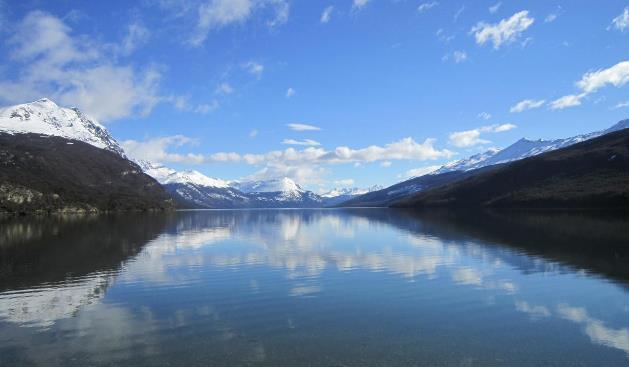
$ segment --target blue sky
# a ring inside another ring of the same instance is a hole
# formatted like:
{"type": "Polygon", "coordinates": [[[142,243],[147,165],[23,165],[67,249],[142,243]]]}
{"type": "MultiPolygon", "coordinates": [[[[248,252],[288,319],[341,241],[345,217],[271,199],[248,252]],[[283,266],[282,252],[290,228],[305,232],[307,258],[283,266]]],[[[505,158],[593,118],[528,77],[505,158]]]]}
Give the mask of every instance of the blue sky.
{"type": "Polygon", "coordinates": [[[100,120],[131,154],[179,169],[196,169],[208,175],[225,179],[288,177],[317,192],[338,186],[388,185],[438,165],[494,147],[504,147],[522,137],[539,138],[563,137],[606,128],[629,115],[629,4],[625,1],[468,1],[354,0],[326,1],[252,0],[197,0],[182,4],[173,0],[115,1],[0,1],[1,46],[0,97],[2,104],[23,103],[46,96],[63,105],[76,105],[100,120]]]}

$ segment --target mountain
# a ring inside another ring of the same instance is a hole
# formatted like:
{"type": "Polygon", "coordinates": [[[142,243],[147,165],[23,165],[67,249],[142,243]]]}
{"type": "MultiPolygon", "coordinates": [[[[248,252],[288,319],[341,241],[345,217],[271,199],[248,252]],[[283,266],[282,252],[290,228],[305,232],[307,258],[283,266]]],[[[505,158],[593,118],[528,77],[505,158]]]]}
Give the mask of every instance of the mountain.
{"type": "Polygon", "coordinates": [[[0,212],[100,211],[169,209],[174,207],[172,199],[154,179],[143,173],[140,167],[127,159],[122,148],[103,126],[76,108],[64,108],[45,98],[34,102],[0,109],[0,212]]]}
{"type": "Polygon", "coordinates": [[[383,187],[379,185],[375,185],[366,189],[356,188],[336,188],[329,191],[320,195],[322,198],[324,206],[328,207],[335,206],[342,203],[359,196],[366,194],[370,192],[377,191],[383,189],[383,187]]]}
{"type": "Polygon", "coordinates": [[[108,150],[124,157],[124,151],[107,130],[94,119],[89,117],[76,108],[63,108],[46,98],[33,102],[0,109],[0,131],[10,134],[29,133],[63,137],[69,139],[81,141],[102,149],[108,150]]]}
{"type": "Polygon", "coordinates": [[[563,139],[541,140],[520,139],[515,143],[504,149],[491,149],[483,153],[477,154],[461,160],[446,164],[434,172],[407,180],[384,189],[353,198],[337,205],[350,207],[361,206],[387,206],[407,196],[443,185],[453,183],[469,177],[478,173],[495,169],[501,165],[570,146],[585,141],[624,129],[629,127],[629,119],[623,120],[606,130],[589,133],[563,139]]]}
{"type": "Polygon", "coordinates": [[[489,171],[476,174],[457,182],[418,193],[392,204],[397,207],[431,207],[435,206],[468,207],[489,206],[494,207],[541,208],[562,208],[569,207],[592,208],[629,208],[629,129],[616,131],[563,148],[503,165],[489,171]]]}
{"type": "Polygon", "coordinates": [[[159,164],[141,161],[140,165],[145,172],[160,182],[182,208],[208,209],[213,208],[227,209],[244,208],[288,208],[321,207],[323,203],[321,197],[309,191],[303,189],[290,178],[281,178],[262,181],[230,182],[208,177],[197,171],[177,171],[159,164]]]}
{"type": "Polygon", "coordinates": [[[118,153],[105,149],[101,149],[84,142],[55,136],[27,133],[13,133],[0,132],[0,212],[18,213],[41,212],[89,212],[131,210],[161,210],[173,208],[173,200],[154,179],[143,173],[139,166],[123,157],[118,153]]]}
{"type": "Polygon", "coordinates": [[[629,119],[619,122],[608,129],[600,131],[575,136],[563,139],[543,140],[545,139],[532,140],[524,138],[504,149],[491,149],[483,153],[477,154],[465,159],[453,162],[445,165],[430,174],[437,174],[456,171],[466,171],[486,167],[491,165],[507,163],[566,147],[584,141],[594,138],[629,127],[629,119]]]}

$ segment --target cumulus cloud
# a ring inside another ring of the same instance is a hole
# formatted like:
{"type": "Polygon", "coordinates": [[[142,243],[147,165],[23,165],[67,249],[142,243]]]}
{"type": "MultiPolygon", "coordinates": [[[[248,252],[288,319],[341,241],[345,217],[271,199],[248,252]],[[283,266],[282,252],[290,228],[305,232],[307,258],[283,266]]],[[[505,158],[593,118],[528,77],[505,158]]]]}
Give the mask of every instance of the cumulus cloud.
{"type": "Polygon", "coordinates": [[[202,163],[204,160],[204,156],[190,153],[184,154],[174,153],[167,150],[181,147],[185,145],[193,145],[197,143],[197,140],[181,135],[174,136],[170,136],[154,138],[143,141],[127,140],[121,142],[122,147],[129,156],[135,159],[144,160],[152,162],[172,162],[195,163],[202,163]]]}
{"type": "Polygon", "coordinates": [[[392,162],[390,161],[385,161],[381,162],[380,166],[384,168],[387,168],[392,166],[392,162]]]}
{"type": "Polygon", "coordinates": [[[314,140],[310,139],[299,140],[291,139],[284,139],[281,144],[288,145],[309,146],[317,146],[321,145],[320,143],[314,140]]]}
{"type": "Polygon", "coordinates": [[[580,93],[563,96],[553,101],[549,105],[550,108],[555,110],[582,105],[581,104],[582,99],[589,95],[598,91],[598,90],[607,86],[621,87],[629,83],[629,61],[622,61],[608,68],[594,71],[588,72],[575,84],[580,89],[580,93]]]}
{"type": "Polygon", "coordinates": [[[477,145],[491,143],[491,141],[481,138],[481,133],[496,133],[509,131],[517,127],[515,124],[502,124],[500,125],[492,125],[464,131],[454,132],[449,135],[449,143],[457,147],[469,147],[477,145]]]}
{"type": "Polygon", "coordinates": [[[296,93],[295,89],[294,89],[291,87],[287,89],[286,94],[286,98],[290,98],[293,97],[296,93]]]}
{"type": "Polygon", "coordinates": [[[155,138],[144,141],[127,140],[122,143],[123,147],[129,156],[150,161],[163,163],[174,162],[191,164],[216,163],[226,163],[243,164],[262,167],[249,178],[260,179],[287,176],[301,183],[307,179],[310,184],[316,183],[315,179],[326,173],[325,165],[352,164],[359,164],[373,162],[390,162],[394,160],[405,160],[424,161],[451,157],[455,154],[447,149],[439,150],[434,147],[435,139],[427,139],[423,142],[419,143],[409,137],[381,146],[374,145],[358,149],[342,146],[329,150],[316,146],[309,146],[301,150],[290,147],[284,150],[277,150],[259,154],[255,153],[220,152],[205,155],[190,153],[180,153],[180,148],[186,145],[195,144],[196,140],[180,135],[167,137],[155,138]]]}
{"type": "Polygon", "coordinates": [[[487,120],[491,119],[492,115],[490,113],[486,112],[482,112],[478,114],[478,117],[484,120],[487,120]]]}
{"type": "Polygon", "coordinates": [[[452,60],[453,62],[458,64],[466,61],[468,57],[466,52],[464,51],[458,51],[458,50],[451,53],[445,55],[442,59],[444,61],[452,60]]]}
{"type": "Polygon", "coordinates": [[[189,43],[195,46],[201,46],[207,38],[210,31],[220,29],[231,25],[244,23],[248,21],[256,10],[271,8],[273,11],[273,17],[267,22],[268,26],[273,27],[285,23],[288,19],[290,7],[287,1],[283,0],[210,0],[204,2],[197,7],[197,16],[196,30],[189,43]]]}
{"type": "Polygon", "coordinates": [[[327,6],[323,11],[320,18],[320,22],[323,23],[328,23],[331,19],[332,14],[334,10],[334,6],[327,6]]]}
{"type": "Polygon", "coordinates": [[[352,8],[356,10],[360,10],[371,0],[353,0],[353,3],[352,8]]]}
{"type": "Polygon", "coordinates": [[[581,100],[587,95],[584,93],[580,94],[574,95],[567,95],[550,102],[549,107],[554,110],[559,110],[567,108],[581,105],[581,100]]]}
{"type": "Polygon", "coordinates": [[[223,82],[218,85],[216,89],[216,93],[225,95],[232,94],[234,91],[233,87],[228,83],[227,82],[223,82]]]}
{"type": "Polygon", "coordinates": [[[127,33],[122,41],[120,46],[120,50],[124,55],[128,55],[132,53],[142,44],[147,42],[151,35],[151,32],[140,22],[136,22],[131,24],[127,27],[127,33]]]}
{"type": "Polygon", "coordinates": [[[418,6],[418,11],[421,13],[425,12],[431,9],[439,4],[438,2],[434,1],[430,2],[427,2],[423,3],[418,6]]]}
{"type": "Polygon", "coordinates": [[[614,107],[615,109],[629,107],[629,100],[626,101],[617,103],[614,107]]]}
{"type": "Polygon", "coordinates": [[[261,77],[264,71],[264,65],[254,61],[249,61],[241,65],[244,70],[253,75],[259,78],[261,77]]]}
{"type": "Polygon", "coordinates": [[[581,80],[576,83],[581,90],[586,93],[592,93],[605,86],[610,85],[617,87],[623,86],[629,82],[629,61],[622,61],[608,68],[586,73],[581,80]]]}
{"type": "Polygon", "coordinates": [[[501,20],[499,23],[495,24],[480,22],[472,28],[470,32],[473,33],[477,44],[482,45],[488,42],[492,42],[494,49],[499,49],[502,45],[511,43],[520,37],[522,33],[534,23],[534,18],[529,17],[529,12],[525,10],[514,14],[510,18],[501,20]]]}
{"type": "Polygon", "coordinates": [[[502,2],[499,2],[489,7],[488,10],[491,14],[495,14],[498,11],[502,4],[502,2]]]}
{"type": "Polygon", "coordinates": [[[526,99],[519,102],[515,105],[510,108],[510,112],[513,113],[519,113],[527,110],[534,109],[538,108],[544,105],[545,101],[546,100],[538,100],[526,99]]]}
{"type": "Polygon", "coordinates": [[[321,130],[321,128],[316,126],[307,124],[299,123],[292,123],[285,125],[288,126],[291,130],[298,131],[317,131],[321,130]]]}
{"type": "MultiPolygon", "coordinates": [[[[50,14],[40,11],[31,11],[16,27],[14,33],[7,43],[10,49],[10,56],[18,66],[18,73],[11,77],[0,80],[0,99],[10,103],[18,103],[47,96],[63,104],[76,106],[98,119],[105,122],[134,115],[147,115],[162,98],[157,94],[162,72],[157,66],[145,65],[140,71],[131,66],[119,64],[110,54],[110,45],[100,44],[83,36],[73,34],[71,28],[60,19],[50,14]]],[[[143,36],[141,30],[135,26],[130,26],[130,35],[119,45],[119,49],[131,52],[143,36]]]]}
{"type": "Polygon", "coordinates": [[[625,7],[623,12],[618,16],[613,19],[611,24],[610,27],[612,27],[624,33],[625,29],[629,28],[629,7],[625,7]]]}

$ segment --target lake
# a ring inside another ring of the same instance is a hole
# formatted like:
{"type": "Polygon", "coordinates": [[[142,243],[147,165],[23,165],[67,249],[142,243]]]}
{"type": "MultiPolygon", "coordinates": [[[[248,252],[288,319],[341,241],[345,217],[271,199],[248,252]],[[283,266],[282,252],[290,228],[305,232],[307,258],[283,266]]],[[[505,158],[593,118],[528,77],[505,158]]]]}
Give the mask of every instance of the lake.
{"type": "Polygon", "coordinates": [[[0,366],[484,366],[629,366],[629,218],[626,213],[446,211],[409,212],[386,209],[288,210],[183,211],[165,214],[145,214],[6,218],[0,222],[0,366]]]}

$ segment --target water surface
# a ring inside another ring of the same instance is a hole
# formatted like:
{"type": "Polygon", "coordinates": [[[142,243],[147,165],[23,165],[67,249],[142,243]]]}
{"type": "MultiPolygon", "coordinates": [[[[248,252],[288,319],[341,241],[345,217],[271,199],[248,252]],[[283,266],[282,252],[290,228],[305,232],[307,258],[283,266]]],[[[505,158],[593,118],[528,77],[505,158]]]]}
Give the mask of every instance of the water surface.
{"type": "Polygon", "coordinates": [[[6,219],[0,222],[0,366],[625,366],[629,363],[629,222],[624,214],[539,212],[434,212],[416,213],[383,209],[335,210],[186,211],[168,214],[6,219]]]}

